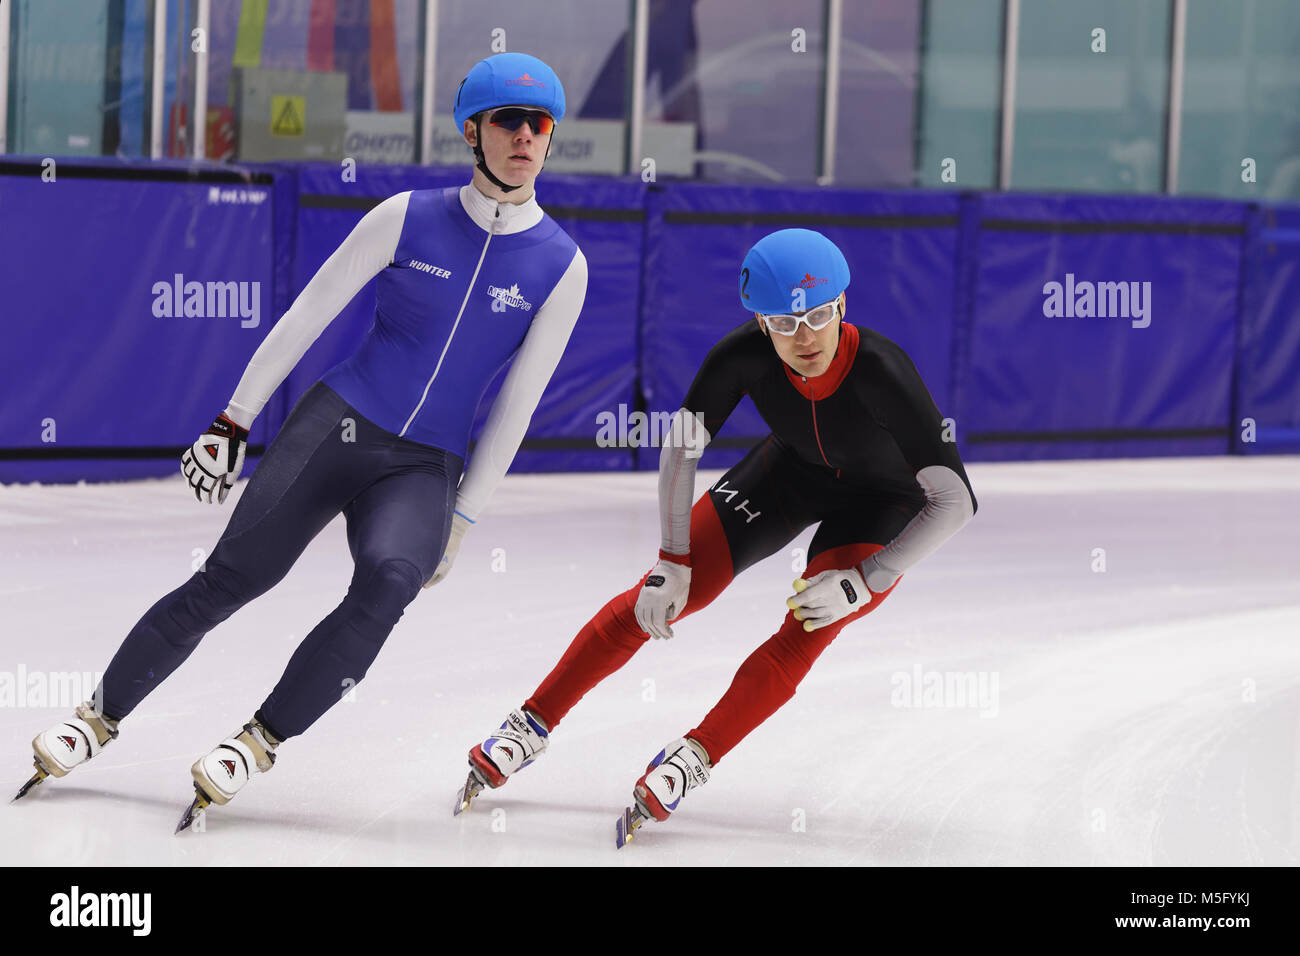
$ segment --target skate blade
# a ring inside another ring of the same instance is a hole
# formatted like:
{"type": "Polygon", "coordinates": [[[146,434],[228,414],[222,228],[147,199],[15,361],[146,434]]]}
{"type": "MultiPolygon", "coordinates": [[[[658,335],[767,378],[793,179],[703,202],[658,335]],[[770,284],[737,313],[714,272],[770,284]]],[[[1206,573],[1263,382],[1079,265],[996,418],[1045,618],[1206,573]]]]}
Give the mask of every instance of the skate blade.
{"type": "Polygon", "coordinates": [[[468,775],[465,785],[459,790],[452,816],[457,816],[469,808],[472,801],[486,786],[472,770],[468,775]]]}
{"type": "Polygon", "coordinates": [[[34,787],[40,783],[50,775],[41,764],[39,760],[34,760],[35,769],[36,771],[30,779],[25,783],[11,800],[12,803],[23,797],[34,787]]]}
{"type": "Polygon", "coordinates": [[[183,814],[174,832],[176,835],[188,829],[193,823],[206,809],[212,802],[201,789],[195,786],[195,797],[183,814]]]}
{"type": "Polygon", "coordinates": [[[616,820],[616,848],[621,848],[633,841],[635,830],[645,822],[648,818],[641,812],[639,807],[625,807],[622,815],[616,820]]]}

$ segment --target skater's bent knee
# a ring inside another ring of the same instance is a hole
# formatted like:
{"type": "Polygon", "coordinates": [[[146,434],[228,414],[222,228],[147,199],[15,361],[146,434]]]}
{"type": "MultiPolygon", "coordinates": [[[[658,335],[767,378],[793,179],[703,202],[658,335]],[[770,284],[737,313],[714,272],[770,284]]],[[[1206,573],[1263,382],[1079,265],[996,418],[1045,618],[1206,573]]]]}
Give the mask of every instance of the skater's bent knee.
{"type": "Polygon", "coordinates": [[[368,600],[396,607],[400,612],[420,593],[423,581],[420,569],[411,561],[404,559],[384,559],[373,565],[368,573],[361,578],[365,582],[362,586],[368,600]]]}
{"type": "Polygon", "coordinates": [[[403,615],[405,609],[420,592],[422,581],[419,568],[411,562],[403,559],[385,559],[373,564],[359,564],[346,597],[338,610],[351,627],[369,640],[382,643],[403,615]]]}

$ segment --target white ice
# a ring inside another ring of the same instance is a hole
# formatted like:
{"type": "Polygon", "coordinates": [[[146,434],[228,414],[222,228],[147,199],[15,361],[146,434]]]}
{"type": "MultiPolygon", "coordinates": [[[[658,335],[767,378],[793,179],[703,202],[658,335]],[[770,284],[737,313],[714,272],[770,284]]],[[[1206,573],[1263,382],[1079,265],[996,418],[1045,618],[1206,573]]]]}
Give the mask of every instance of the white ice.
{"type": "MultiPolygon", "coordinates": [[[[451,803],[466,774],[465,753],[541,682],[581,625],[610,597],[632,584],[656,556],[655,475],[510,476],[466,543],[450,579],[416,598],[365,679],[226,807],[210,810],[203,833],[171,833],[192,792],[189,765],[249,717],[281,673],[297,641],[341,599],[351,568],[340,519],[314,542],[285,581],[208,635],[188,662],[123,722],[120,738],[92,762],[0,809],[0,855],[4,864],[748,864],[1296,864],[1300,847],[1300,458],[1268,457],[974,465],[968,470],[981,507],[972,523],[908,574],[882,607],[840,634],[789,703],[720,762],[709,785],[689,795],[669,823],[645,825],[629,848],[614,850],[614,821],[644,765],[663,744],[695,726],[726,688],[742,659],[778,627],[805,535],[739,577],[712,606],[679,625],[674,641],[649,644],[570,713],[540,761],[454,819],[451,803]],[[925,682],[969,675],[982,682],[985,698],[924,697],[925,682]]],[[[30,775],[30,738],[70,714],[71,706],[33,706],[17,676],[102,670],[139,614],[189,575],[197,554],[214,544],[232,508],[196,504],[178,478],[115,484],[0,487],[0,691],[0,764],[13,791],[30,775]]]]}

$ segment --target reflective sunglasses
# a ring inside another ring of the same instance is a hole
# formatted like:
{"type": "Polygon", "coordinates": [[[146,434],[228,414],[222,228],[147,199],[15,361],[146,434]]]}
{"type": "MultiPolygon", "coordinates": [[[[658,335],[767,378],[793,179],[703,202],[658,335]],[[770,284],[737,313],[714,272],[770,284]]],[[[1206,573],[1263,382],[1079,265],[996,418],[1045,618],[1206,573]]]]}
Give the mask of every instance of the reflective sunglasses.
{"type": "Polygon", "coordinates": [[[512,132],[516,131],[526,121],[534,134],[539,135],[549,134],[553,131],[555,124],[554,117],[543,111],[511,107],[497,110],[488,117],[489,125],[500,127],[512,132]]]}
{"type": "Polygon", "coordinates": [[[784,336],[793,336],[797,331],[800,323],[806,324],[810,330],[816,332],[826,327],[836,316],[840,300],[839,297],[802,314],[759,314],[770,330],[784,336]]]}

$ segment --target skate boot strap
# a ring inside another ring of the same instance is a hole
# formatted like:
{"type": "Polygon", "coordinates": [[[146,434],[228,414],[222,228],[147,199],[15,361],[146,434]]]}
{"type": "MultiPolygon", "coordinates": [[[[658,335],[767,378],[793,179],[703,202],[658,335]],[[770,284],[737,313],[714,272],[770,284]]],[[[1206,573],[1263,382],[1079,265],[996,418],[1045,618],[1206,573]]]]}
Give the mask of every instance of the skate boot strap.
{"type": "Polygon", "coordinates": [[[117,722],[108,719],[98,712],[88,701],[77,706],[75,710],[78,719],[71,723],[84,725],[85,729],[89,731],[88,740],[90,744],[90,756],[94,756],[109,742],[118,736],[117,722]]]}
{"type": "Polygon", "coordinates": [[[510,740],[522,746],[529,758],[546,750],[548,745],[548,733],[527,714],[517,709],[511,711],[499,729],[493,736],[510,740]]]}
{"type": "Polygon", "coordinates": [[[685,739],[680,739],[667,745],[653,764],[652,768],[661,764],[670,764],[684,773],[687,791],[706,784],[710,775],[710,768],[701,754],[691,742],[685,739]]]}
{"type": "Polygon", "coordinates": [[[689,791],[704,785],[709,780],[709,767],[704,753],[685,738],[680,738],[669,743],[657,754],[633,789],[634,801],[643,816],[665,821],[689,791]]]}
{"type": "Polygon", "coordinates": [[[257,723],[253,722],[247,725],[226,744],[240,750],[249,761],[254,764],[259,772],[267,772],[272,768],[275,758],[274,747],[257,723]]]}

